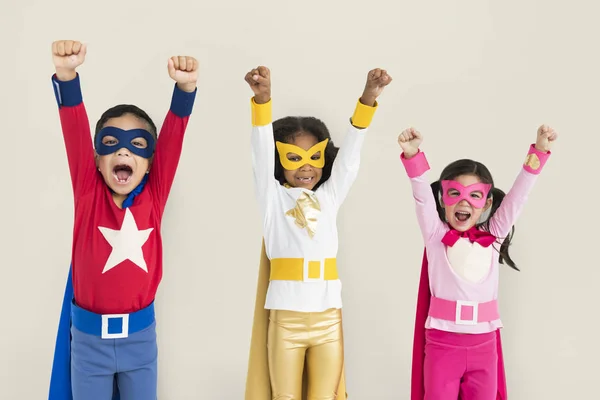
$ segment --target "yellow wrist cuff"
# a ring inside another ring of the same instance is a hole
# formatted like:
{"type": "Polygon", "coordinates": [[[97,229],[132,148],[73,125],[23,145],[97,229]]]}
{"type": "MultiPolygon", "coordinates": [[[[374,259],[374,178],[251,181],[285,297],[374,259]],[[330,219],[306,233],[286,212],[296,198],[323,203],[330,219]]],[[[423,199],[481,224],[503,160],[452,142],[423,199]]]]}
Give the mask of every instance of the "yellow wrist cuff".
{"type": "Polygon", "coordinates": [[[373,107],[362,104],[359,99],[356,106],[354,113],[351,120],[353,125],[359,128],[367,128],[371,123],[378,106],[377,101],[373,107]]]}
{"type": "Polygon", "coordinates": [[[272,100],[264,104],[257,104],[254,100],[254,98],[251,99],[252,117],[252,126],[266,126],[272,122],[272,100]]]}

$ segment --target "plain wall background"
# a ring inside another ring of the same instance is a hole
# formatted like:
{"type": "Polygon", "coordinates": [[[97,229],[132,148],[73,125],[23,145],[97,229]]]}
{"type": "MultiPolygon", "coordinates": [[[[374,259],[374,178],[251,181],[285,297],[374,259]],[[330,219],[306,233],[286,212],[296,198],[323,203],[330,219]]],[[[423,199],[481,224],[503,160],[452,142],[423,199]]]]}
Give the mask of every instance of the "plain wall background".
{"type": "Polygon", "coordinates": [[[173,87],[166,68],[169,55],[195,55],[201,63],[199,89],[178,172],[164,218],[164,277],[157,299],[159,346],[159,397],[163,400],[243,399],[261,240],[261,227],[253,187],[249,141],[251,92],[242,78],[249,69],[261,64],[272,68],[274,116],[313,115],[326,121],[338,146],[370,68],[385,67],[395,80],[385,91],[364,147],[360,174],[341,212],[339,262],[343,284],[348,389],[351,399],[408,399],[415,302],[423,245],[416,221],[409,183],[399,159],[398,132],[411,125],[422,131],[433,178],[451,161],[465,157],[481,160],[491,169],[498,186],[508,191],[540,124],[550,123],[561,135],[518,223],[512,252],[522,272],[502,267],[500,298],[509,392],[512,400],[591,398],[596,395],[599,356],[597,290],[599,279],[597,194],[598,106],[599,76],[597,6],[587,1],[479,0],[397,1],[190,1],[0,1],[2,156],[0,307],[0,399],[47,399],[49,376],[72,239],[72,194],[57,109],[50,80],[53,70],[50,49],[53,40],[74,39],[88,43],[88,57],[79,71],[91,124],[108,108],[119,103],[134,103],[146,110],[160,127],[168,108],[173,87]]]}

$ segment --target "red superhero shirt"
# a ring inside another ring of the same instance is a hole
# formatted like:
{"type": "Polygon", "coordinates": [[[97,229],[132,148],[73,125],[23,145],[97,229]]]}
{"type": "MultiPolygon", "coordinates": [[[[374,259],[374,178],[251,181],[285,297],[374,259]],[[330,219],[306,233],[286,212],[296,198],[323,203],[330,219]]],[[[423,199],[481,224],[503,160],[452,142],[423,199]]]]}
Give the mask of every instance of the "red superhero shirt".
{"type": "Polygon", "coordinates": [[[196,92],[186,93],[175,87],[170,108],[158,137],[153,160],[146,185],[129,208],[121,209],[114,203],[111,192],[96,167],[94,151],[88,118],[82,98],[79,76],[74,80],[63,83],[53,78],[74,194],[74,225],[72,255],[73,286],[75,302],[82,308],[100,314],[131,313],[146,307],[152,303],[162,276],[162,259],[161,220],[180,157],[186,127],[192,110],[196,92]]]}

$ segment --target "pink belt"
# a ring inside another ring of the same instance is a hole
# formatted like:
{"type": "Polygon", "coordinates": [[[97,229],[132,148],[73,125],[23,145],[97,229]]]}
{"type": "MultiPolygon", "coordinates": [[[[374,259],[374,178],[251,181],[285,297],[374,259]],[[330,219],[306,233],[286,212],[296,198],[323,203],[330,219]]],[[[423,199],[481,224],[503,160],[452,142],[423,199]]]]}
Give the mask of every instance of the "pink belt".
{"type": "Polygon", "coordinates": [[[497,301],[493,300],[488,302],[481,303],[469,301],[451,301],[442,299],[432,296],[429,309],[429,316],[435,318],[454,322],[460,325],[475,325],[478,323],[495,321],[500,318],[499,314],[497,301]]]}

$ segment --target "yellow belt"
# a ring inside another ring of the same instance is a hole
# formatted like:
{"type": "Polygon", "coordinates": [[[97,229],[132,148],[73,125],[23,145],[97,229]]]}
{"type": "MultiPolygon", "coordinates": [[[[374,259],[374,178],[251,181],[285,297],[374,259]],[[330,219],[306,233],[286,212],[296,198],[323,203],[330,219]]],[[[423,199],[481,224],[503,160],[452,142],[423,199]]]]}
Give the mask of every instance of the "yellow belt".
{"type": "Polygon", "coordinates": [[[338,280],[338,275],[337,266],[335,258],[329,258],[324,260],[323,276],[321,276],[321,261],[308,261],[306,264],[308,269],[306,279],[304,274],[305,270],[305,259],[301,258],[276,258],[271,260],[270,280],[287,280],[294,281],[317,280],[338,280]]]}

